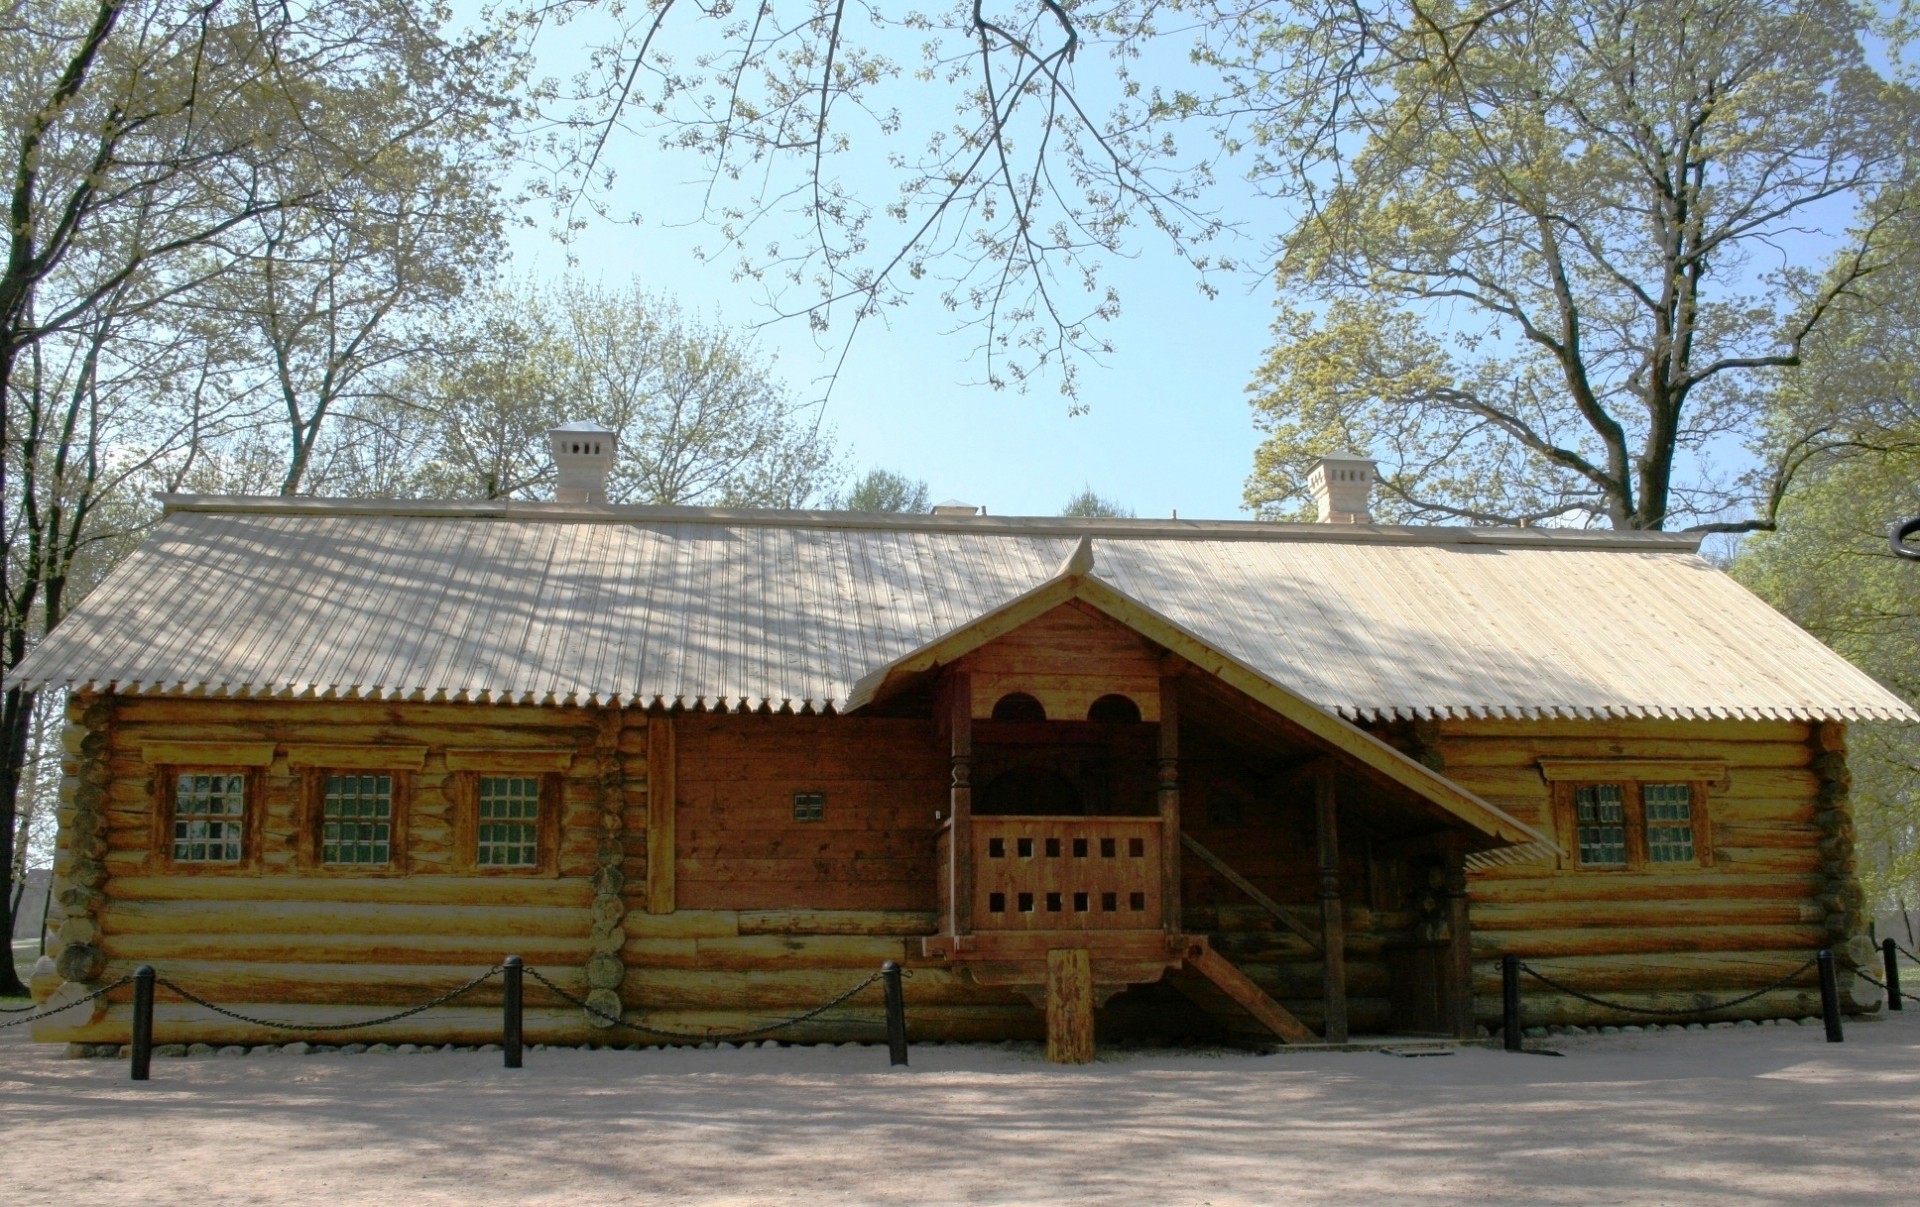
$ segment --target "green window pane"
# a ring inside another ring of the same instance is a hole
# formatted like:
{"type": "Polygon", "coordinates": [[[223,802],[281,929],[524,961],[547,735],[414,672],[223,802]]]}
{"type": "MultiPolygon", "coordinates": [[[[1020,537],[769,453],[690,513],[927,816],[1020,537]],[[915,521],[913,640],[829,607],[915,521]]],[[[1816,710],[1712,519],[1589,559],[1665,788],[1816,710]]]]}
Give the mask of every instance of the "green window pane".
{"type": "Polygon", "coordinates": [[[1625,866],[1627,861],[1625,837],[1625,819],[1622,786],[1617,784],[1581,785],[1575,789],[1575,800],[1578,858],[1581,866],[1625,866]]]}
{"type": "Polygon", "coordinates": [[[193,773],[179,775],[176,781],[172,844],[173,859],[182,862],[237,862],[242,858],[245,799],[245,776],[233,773],[193,773]]]}
{"type": "Polygon", "coordinates": [[[1689,863],[1695,861],[1693,821],[1691,815],[1691,787],[1686,784],[1650,785],[1643,786],[1642,793],[1647,825],[1649,860],[1655,863],[1689,863]]]}
{"type": "Polygon", "coordinates": [[[513,867],[536,867],[538,860],[539,778],[535,777],[488,776],[480,778],[476,862],[480,866],[513,867]]]}
{"type": "Polygon", "coordinates": [[[331,865],[387,865],[391,859],[392,776],[383,774],[331,775],[325,777],[322,806],[321,862],[331,865]]]}

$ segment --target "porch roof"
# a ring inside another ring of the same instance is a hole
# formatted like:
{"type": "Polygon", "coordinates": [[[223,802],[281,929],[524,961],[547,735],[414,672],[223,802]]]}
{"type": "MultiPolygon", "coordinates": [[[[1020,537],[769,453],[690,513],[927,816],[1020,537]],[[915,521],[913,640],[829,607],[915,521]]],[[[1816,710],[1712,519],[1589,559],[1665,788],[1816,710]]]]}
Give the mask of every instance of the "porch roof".
{"type": "Polygon", "coordinates": [[[173,496],[155,532],[10,677],[18,686],[223,695],[309,695],[846,709],[862,679],[1050,581],[1082,537],[1093,537],[1102,581],[1267,682],[1346,719],[1447,716],[1920,719],[1910,707],[1697,556],[1694,540],[1679,535],[1174,521],[1101,521],[543,504],[244,499],[173,496]]]}

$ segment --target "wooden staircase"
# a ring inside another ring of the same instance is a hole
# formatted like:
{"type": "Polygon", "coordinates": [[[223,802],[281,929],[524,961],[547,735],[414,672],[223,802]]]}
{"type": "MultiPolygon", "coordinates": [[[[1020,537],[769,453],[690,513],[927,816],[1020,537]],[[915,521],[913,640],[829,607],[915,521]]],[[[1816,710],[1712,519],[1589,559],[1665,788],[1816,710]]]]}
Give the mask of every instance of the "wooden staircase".
{"type": "Polygon", "coordinates": [[[1317,1043],[1321,1040],[1294,1015],[1276,1002],[1234,964],[1216,951],[1202,938],[1189,937],[1190,948],[1182,970],[1170,977],[1170,983],[1209,1012],[1226,1013],[1237,1007],[1286,1043],[1317,1043]]]}

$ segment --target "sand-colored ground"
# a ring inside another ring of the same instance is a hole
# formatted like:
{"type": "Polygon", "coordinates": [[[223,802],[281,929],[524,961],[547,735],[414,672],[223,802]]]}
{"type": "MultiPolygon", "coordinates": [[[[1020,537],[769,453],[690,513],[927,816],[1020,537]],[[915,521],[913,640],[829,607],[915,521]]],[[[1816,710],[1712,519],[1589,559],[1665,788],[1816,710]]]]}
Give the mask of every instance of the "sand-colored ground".
{"type": "Polygon", "coordinates": [[[1476,1050],[1416,1059],[1370,1054],[1125,1053],[1084,1068],[1048,1067],[1031,1050],[922,1045],[909,1072],[888,1072],[883,1048],[530,1053],[525,1070],[504,1071],[497,1054],[288,1055],[156,1060],[152,1083],[130,1084],[124,1061],[74,1060],[0,1030],[0,1123],[9,1201],[33,1204],[568,1204],[1380,1204],[1910,1204],[1920,1199],[1920,1022],[1913,1015],[1851,1026],[1847,1044],[1829,1046],[1814,1026],[1556,1040],[1563,1057],[1476,1050]]]}

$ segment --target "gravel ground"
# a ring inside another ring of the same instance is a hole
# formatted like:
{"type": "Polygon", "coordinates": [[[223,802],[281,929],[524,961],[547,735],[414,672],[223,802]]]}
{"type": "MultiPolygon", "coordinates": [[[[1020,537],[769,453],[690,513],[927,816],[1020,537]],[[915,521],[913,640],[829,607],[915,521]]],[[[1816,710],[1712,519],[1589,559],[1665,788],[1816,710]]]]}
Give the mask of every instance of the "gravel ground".
{"type": "Polygon", "coordinates": [[[64,1058],[64,1050],[0,1030],[0,1115],[13,1201],[40,1204],[629,1204],[1430,1204],[1913,1204],[1920,1190],[1920,1022],[1915,1013],[1851,1025],[1845,1045],[1827,1045],[1818,1026],[1554,1038],[1560,1057],[1473,1049],[1419,1059],[1372,1053],[1119,1052],[1081,1069],[1046,1066],[1034,1046],[916,1046],[911,1071],[887,1071],[883,1047],[531,1052],[518,1072],[489,1052],[210,1055],[154,1061],[154,1081],[130,1084],[124,1061],[64,1058]]]}

